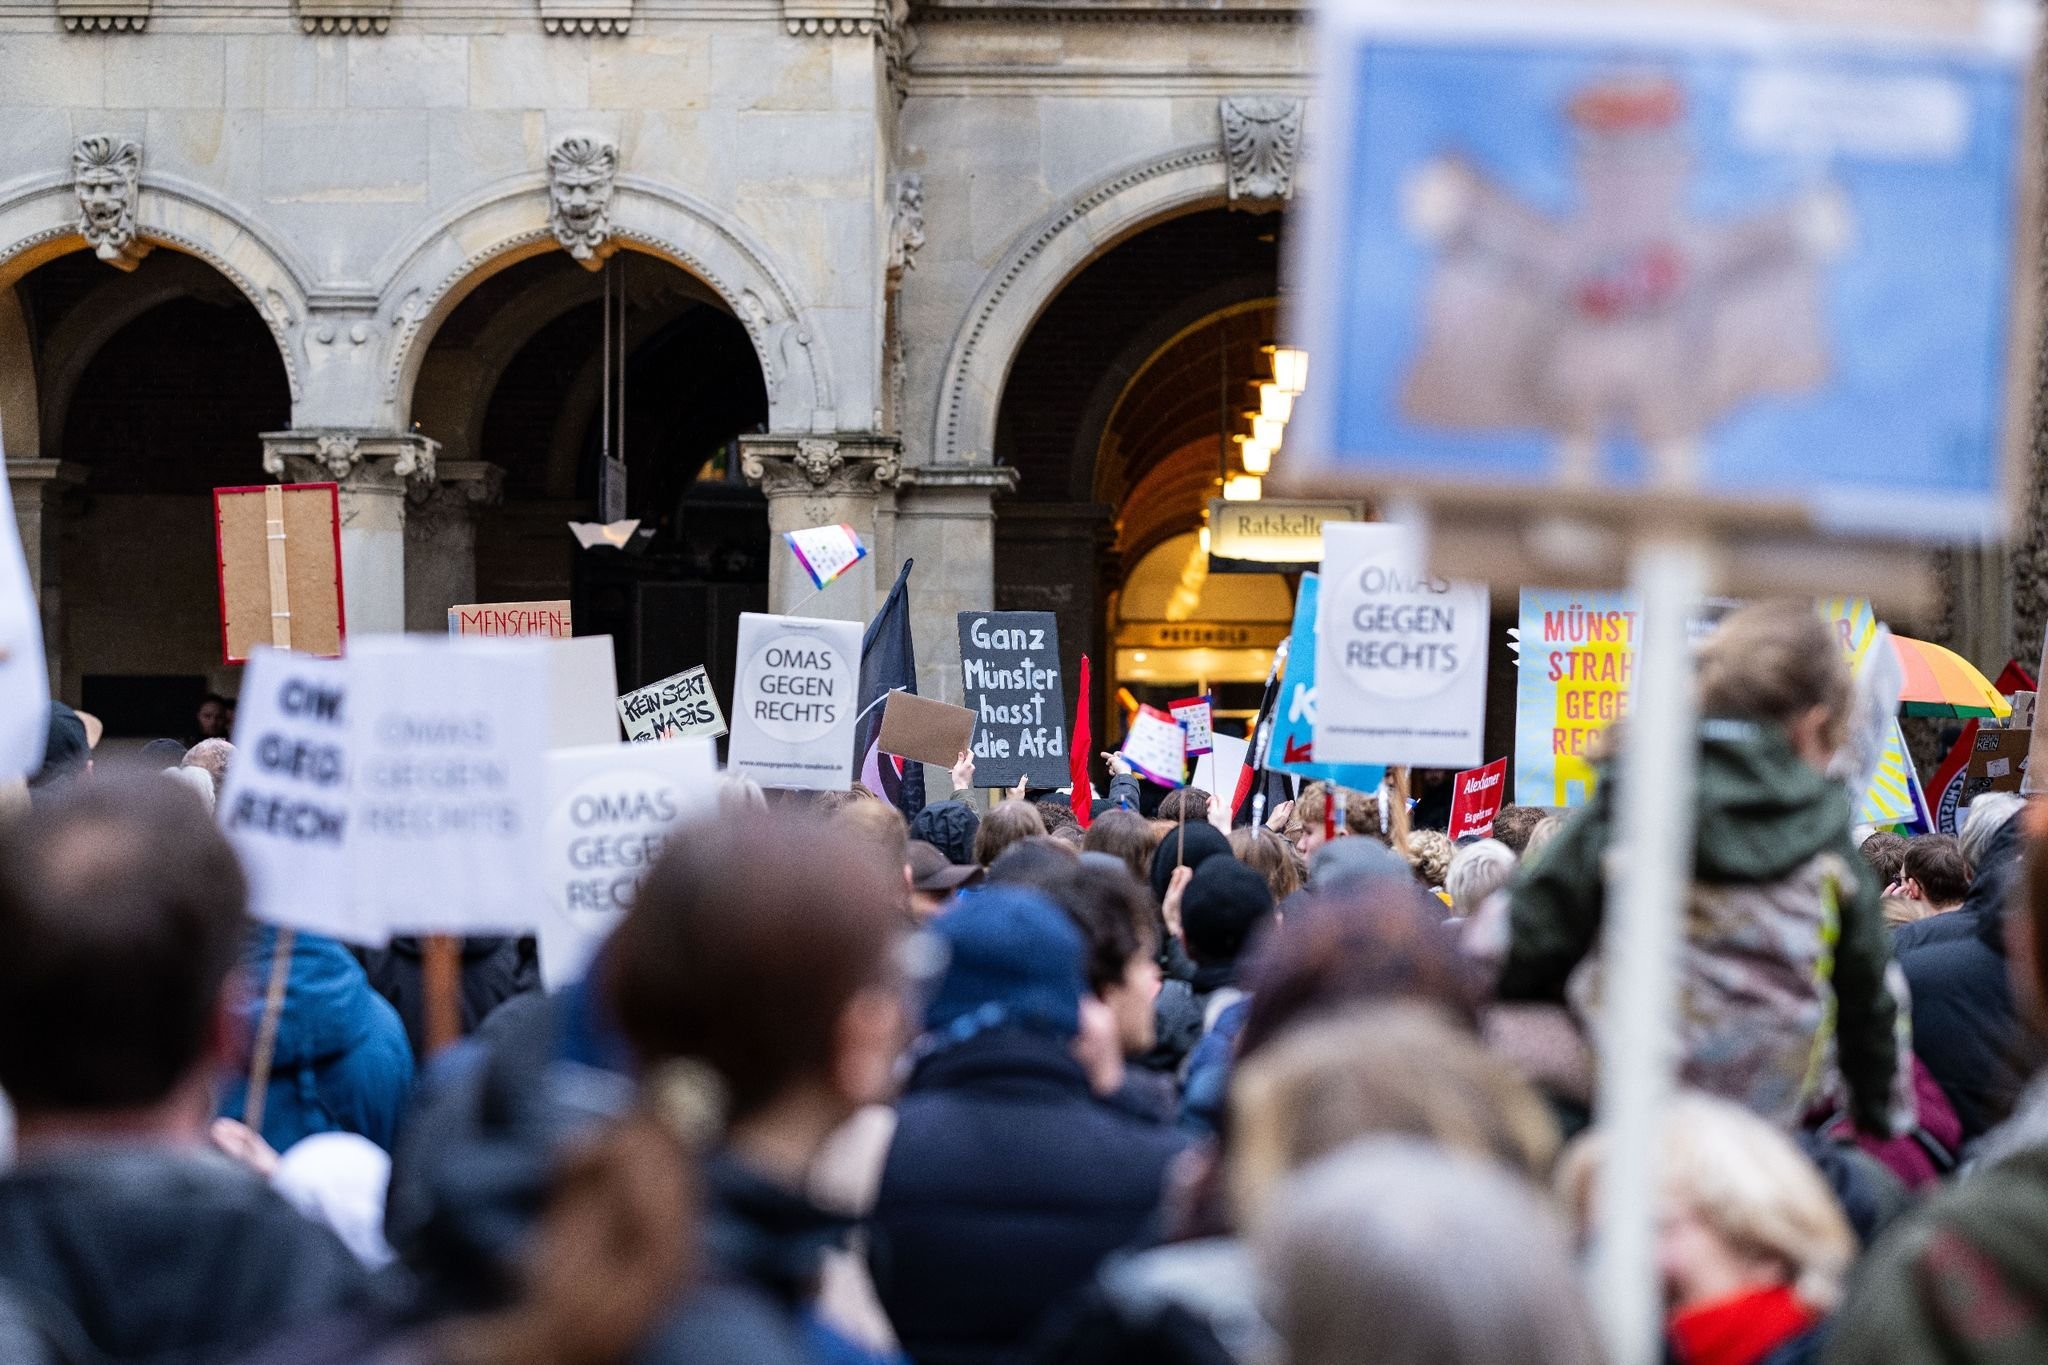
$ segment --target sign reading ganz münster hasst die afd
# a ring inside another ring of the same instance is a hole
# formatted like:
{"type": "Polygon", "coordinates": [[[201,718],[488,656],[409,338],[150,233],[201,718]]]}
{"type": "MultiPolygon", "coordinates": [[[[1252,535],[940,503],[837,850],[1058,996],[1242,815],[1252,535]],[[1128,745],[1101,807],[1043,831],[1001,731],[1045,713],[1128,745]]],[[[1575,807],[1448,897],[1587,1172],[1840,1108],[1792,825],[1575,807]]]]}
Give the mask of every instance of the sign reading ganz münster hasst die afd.
{"type": "Polygon", "coordinates": [[[1237,502],[1215,499],[1210,502],[1210,568],[1212,572],[1266,572],[1313,568],[1323,558],[1323,527],[1326,522],[1360,521],[1363,509],[1357,503],[1338,501],[1272,500],[1237,502]]]}

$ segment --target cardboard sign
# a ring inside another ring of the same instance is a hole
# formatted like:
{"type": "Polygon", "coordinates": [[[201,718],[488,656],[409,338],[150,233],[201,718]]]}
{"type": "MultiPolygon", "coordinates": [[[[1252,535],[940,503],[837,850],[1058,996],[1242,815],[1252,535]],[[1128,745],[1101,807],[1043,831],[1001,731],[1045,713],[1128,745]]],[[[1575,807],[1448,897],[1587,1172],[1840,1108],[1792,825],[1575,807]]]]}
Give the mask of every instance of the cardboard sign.
{"type": "Polygon", "coordinates": [[[1508,774],[1508,760],[1504,757],[1482,767],[1459,772],[1455,778],[1452,804],[1447,833],[1453,841],[1474,836],[1483,838],[1491,835],[1497,815],[1504,801],[1508,774]]]}
{"type": "Polygon", "coordinates": [[[1214,741],[1213,720],[1213,695],[1204,695],[1170,702],[1167,708],[1172,717],[1182,725],[1186,732],[1186,752],[1190,758],[1211,753],[1214,741]]]}
{"type": "Polygon", "coordinates": [[[542,636],[560,639],[572,638],[571,602],[565,600],[456,605],[448,609],[449,635],[478,636],[542,636]]]}
{"type": "Polygon", "coordinates": [[[852,525],[839,524],[783,533],[785,541],[816,587],[821,590],[866,556],[869,551],[852,525]]]}
{"type": "Polygon", "coordinates": [[[881,752],[951,769],[961,753],[971,750],[976,714],[970,709],[927,698],[899,689],[887,693],[876,743],[881,752]]]}
{"type": "MultiPolygon", "coordinates": [[[[0,589],[0,781],[31,775],[41,767],[48,730],[49,682],[41,629],[40,612],[15,519],[11,512],[0,515],[0,589]]],[[[5,489],[4,462],[0,462],[0,491],[5,489]]]]}
{"type": "Polygon", "coordinates": [[[716,757],[711,739],[687,736],[658,744],[611,744],[559,750],[547,754],[548,812],[541,839],[542,875],[548,909],[537,934],[543,985],[552,991],[581,977],[595,951],[628,908],[669,831],[689,817],[710,809],[715,799],[716,757]]]}
{"type": "Polygon", "coordinates": [[[1007,788],[1024,779],[1034,787],[1061,787],[1071,782],[1065,735],[1066,718],[1056,617],[1050,612],[962,612],[957,616],[966,704],[978,717],[974,746],[977,783],[986,787],[1007,788]]]}
{"type": "Polygon", "coordinates": [[[213,490],[224,662],[243,663],[256,646],[278,646],[320,657],[340,656],[345,629],[339,533],[338,486],[332,482],[223,488],[213,490]]]}
{"type": "Polygon", "coordinates": [[[348,660],[351,893],[361,913],[389,933],[520,933],[535,924],[539,837],[545,812],[544,754],[549,727],[550,658],[548,645],[538,640],[437,639],[424,636],[373,636],[352,643],[348,660]]]}
{"type": "Polygon", "coordinates": [[[695,736],[714,738],[727,733],[727,726],[705,668],[700,665],[617,698],[617,712],[630,742],[647,742],[695,736]]]}
{"type": "Polygon", "coordinates": [[[1321,763],[1315,756],[1313,738],[1317,717],[1316,616],[1319,598],[1319,574],[1304,574],[1299,588],[1286,665],[1265,765],[1266,769],[1287,772],[1309,780],[1328,781],[1345,788],[1368,791],[1377,788],[1386,776],[1383,764],[1346,765],[1321,763]]]}
{"type": "Polygon", "coordinates": [[[384,926],[362,915],[351,894],[349,851],[350,814],[348,678],[346,664],[258,646],[249,660],[240,687],[233,738],[237,753],[227,772],[215,815],[248,877],[250,914],[257,920],[370,946],[382,945],[390,936],[384,926]]]}
{"type": "Polygon", "coordinates": [[[1478,763],[1482,758],[1489,603],[1484,585],[1456,583],[1423,572],[1419,541],[1410,528],[1390,523],[1331,523],[1324,527],[1326,553],[1320,578],[1316,644],[1318,707],[1312,734],[1318,761],[1454,768],[1478,763]]]}
{"type": "Polygon", "coordinates": [[[817,790],[844,790],[851,786],[862,623],[744,613],[740,617],[728,768],[751,777],[765,787],[817,790]]]}
{"type": "Polygon", "coordinates": [[[1640,621],[1640,601],[1630,593],[1572,593],[1525,588],[1520,601],[1520,664],[1518,676],[1514,798],[1517,804],[1550,807],[1574,807],[1590,797],[1596,779],[1590,758],[1607,727],[1627,714],[1640,621]]]}
{"type": "Polygon", "coordinates": [[[1159,785],[1175,789],[1183,785],[1186,765],[1186,731],[1170,714],[1148,705],[1142,705],[1133,718],[1120,754],[1139,774],[1159,785]]]}
{"type": "Polygon", "coordinates": [[[1960,797],[1960,804],[1966,807],[1985,792],[2020,792],[2027,773],[2032,736],[2031,731],[1984,727],[1976,735],[1960,797]]]}

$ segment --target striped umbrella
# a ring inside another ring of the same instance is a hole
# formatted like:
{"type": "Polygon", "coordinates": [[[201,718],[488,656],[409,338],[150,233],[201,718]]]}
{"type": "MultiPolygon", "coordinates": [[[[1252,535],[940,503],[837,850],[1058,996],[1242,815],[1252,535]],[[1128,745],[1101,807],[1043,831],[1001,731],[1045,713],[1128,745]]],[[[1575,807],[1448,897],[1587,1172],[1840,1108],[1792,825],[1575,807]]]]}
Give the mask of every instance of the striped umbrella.
{"type": "Polygon", "coordinates": [[[1909,716],[2003,719],[2011,714],[2011,705],[1977,669],[1954,652],[1934,643],[1893,635],[1892,642],[1906,673],[1899,714],[1909,716]]]}

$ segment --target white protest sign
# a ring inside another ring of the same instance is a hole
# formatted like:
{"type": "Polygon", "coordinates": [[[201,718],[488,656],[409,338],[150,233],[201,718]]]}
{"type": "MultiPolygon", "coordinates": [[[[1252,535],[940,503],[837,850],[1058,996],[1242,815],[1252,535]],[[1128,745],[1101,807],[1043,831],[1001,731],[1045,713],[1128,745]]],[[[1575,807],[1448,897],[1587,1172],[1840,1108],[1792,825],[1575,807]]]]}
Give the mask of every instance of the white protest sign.
{"type": "Polygon", "coordinates": [[[251,915],[261,921],[376,947],[388,939],[386,928],[359,915],[352,896],[348,852],[349,808],[347,664],[258,646],[247,663],[239,695],[234,733],[235,761],[229,765],[216,814],[248,877],[251,915]]]}
{"type": "Polygon", "coordinates": [[[541,840],[542,871],[549,913],[541,921],[538,938],[543,985],[550,991],[581,977],[595,951],[628,908],[670,829],[713,803],[716,774],[715,748],[708,738],[684,738],[661,744],[611,744],[553,751],[547,755],[548,813],[541,840]]]}
{"type": "Polygon", "coordinates": [[[1456,769],[1477,766],[1482,759],[1486,671],[1485,646],[1489,607],[1486,587],[1434,578],[1422,570],[1419,543],[1410,528],[1387,523],[1328,523],[1316,624],[1317,715],[1312,735],[1317,762],[1407,765],[1456,769]]]}
{"type": "Polygon", "coordinates": [[[545,815],[544,753],[549,732],[550,642],[544,640],[413,635],[357,638],[350,640],[348,741],[352,779],[349,838],[354,897],[362,913],[389,933],[519,933],[533,928],[541,915],[538,875],[540,834],[545,815]]]}
{"type": "MultiPolygon", "coordinates": [[[[12,511],[0,513],[0,599],[0,780],[29,776],[41,767],[48,728],[49,682],[41,631],[40,612],[12,511]]],[[[4,487],[5,475],[0,473],[0,487],[4,487]]]]}
{"type": "Polygon", "coordinates": [[[1168,787],[1183,786],[1186,757],[1186,730],[1172,716],[1149,705],[1141,706],[1133,718],[1121,753],[1134,769],[1153,782],[1168,787]]]}
{"type": "Polygon", "coordinates": [[[745,774],[766,787],[842,791],[851,786],[862,623],[743,613],[740,618],[728,769],[745,774]]]}
{"type": "Polygon", "coordinates": [[[612,638],[608,635],[555,638],[547,643],[549,666],[549,715],[545,747],[549,749],[612,743],[619,739],[615,709],[618,687],[612,638]]]}
{"type": "Polygon", "coordinates": [[[1233,801],[1248,758],[1250,744],[1245,740],[1224,734],[1215,734],[1213,738],[1213,751],[1198,758],[1194,766],[1192,785],[1207,791],[1218,800],[1226,804],[1233,801]]]}
{"type": "Polygon", "coordinates": [[[1182,725],[1186,732],[1186,752],[1191,758],[1211,753],[1213,745],[1213,697],[1205,695],[1170,702],[1167,709],[1174,719],[1182,725]]]}
{"type": "Polygon", "coordinates": [[[629,740],[640,743],[691,736],[716,737],[727,733],[727,726],[705,668],[700,665],[618,697],[617,710],[629,740]]]}

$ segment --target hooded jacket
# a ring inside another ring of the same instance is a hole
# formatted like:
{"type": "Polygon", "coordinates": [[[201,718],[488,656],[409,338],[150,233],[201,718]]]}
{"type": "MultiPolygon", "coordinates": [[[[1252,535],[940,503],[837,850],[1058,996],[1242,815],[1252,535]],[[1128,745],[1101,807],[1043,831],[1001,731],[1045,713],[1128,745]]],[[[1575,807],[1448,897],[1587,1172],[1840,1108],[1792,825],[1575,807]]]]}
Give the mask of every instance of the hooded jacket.
{"type": "MultiPolygon", "coordinates": [[[[392,1006],[372,989],[360,965],[344,946],[328,938],[302,933],[295,936],[284,1005],[278,1028],[261,1134],[280,1153],[307,1135],[331,1131],[355,1132],[391,1151],[412,1086],[415,1062],[401,1020],[392,1006]]],[[[252,935],[242,961],[251,989],[242,1013],[252,1040],[261,1020],[276,931],[266,926],[252,935]]],[[[246,1071],[224,1093],[219,1111],[230,1119],[243,1117],[247,1086],[246,1071]]]]}
{"type": "MultiPolygon", "coordinates": [[[[1858,1126],[1878,1136],[1900,1132],[1911,1122],[1905,1035],[1876,888],[1850,838],[1850,811],[1842,787],[1800,760],[1778,729],[1745,721],[1709,720],[1702,727],[1695,798],[1696,835],[1682,970],[1683,1079],[1791,1127],[1824,1087],[1831,1036],[1858,1126]]],[[[1593,959],[1605,913],[1607,856],[1613,848],[1614,780],[1604,772],[1591,802],[1519,876],[1511,891],[1510,940],[1498,990],[1503,1000],[1568,1000],[1588,1028],[1599,1029],[1599,963],[1593,959]]]]}

